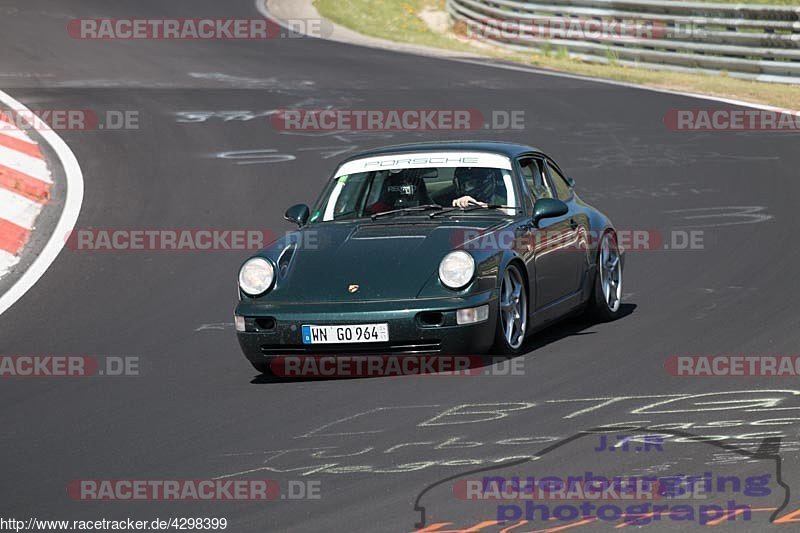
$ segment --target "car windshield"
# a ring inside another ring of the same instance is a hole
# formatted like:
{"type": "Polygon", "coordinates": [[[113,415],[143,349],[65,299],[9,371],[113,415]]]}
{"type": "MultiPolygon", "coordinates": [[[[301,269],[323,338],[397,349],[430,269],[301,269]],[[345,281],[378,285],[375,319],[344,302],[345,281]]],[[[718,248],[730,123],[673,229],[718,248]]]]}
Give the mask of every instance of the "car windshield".
{"type": "MultiPolygon", "coordinates": [[[[455,166],[394,168],[342,174],[335,177],[326,189],[311,216],[311,222],[344,220],[370,217],[374,219],[398,216],[424,215],[446,208],[451,208],[455,199],[468,197],[476,202],[490,206],[517,207],[510,170],[501,167],[466,166],[455,166]]],[[[503,214],[506,210],[499,210],[494,212],[503,214]]],[[[507,214],[514,213],[512,208],[507,214]]]]}

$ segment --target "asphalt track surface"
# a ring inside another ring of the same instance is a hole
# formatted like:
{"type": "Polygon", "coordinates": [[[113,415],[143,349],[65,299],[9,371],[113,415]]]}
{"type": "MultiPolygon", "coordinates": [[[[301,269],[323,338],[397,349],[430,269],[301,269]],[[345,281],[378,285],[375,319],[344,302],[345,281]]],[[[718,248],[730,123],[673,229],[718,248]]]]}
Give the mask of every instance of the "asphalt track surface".
{"type": "MultiPolygon", "coordinates": [[[[795,354],[798,347],[797,216],[799,152],[797,134],[682,133],[665,128],[662,119],[669,110],[725,107],[718,103],[598,83],[399,54],[310,39],[279,39],[263,42],[77,41],[64,31],[68,19],[83,17],[258,17],[251,1],[24,1],[0,6],[4,53],[0,81],[5,91],[32,108],[137,110],[139,130],[61,132],[82,165],[86,192],[77,228],[260,228],[285,232],[282,214],[288,204],[313,201],[338,159],[350,151],[399,142],[459,137],[431,132],[326,136],[285,134],[272,128],[268,119],[187,121],[183,112],[265,111],[290,107],[321,107],[525,110],[526,129],[471,135],[533,144],[549,152],[577,181],[580,195],[609,215],[620,229],[703,229],[704,249],[631,252],[625,273],[626,317],[608,325],[571,320],[535,335],[523,360],[524,375],[288,381],[259,378],[241,356],[232,327],[236,270],[247,252],[79,252],[65,249],[37,285],[0,318],[0,353],[140,357],[140,377],[68,379],[5,379],[0,385],[1,515],[59,519],[227,517],[230,531],[410,531],[419,519],[413,502],[431,483],[539,450],[597,425],[626,422],[644,425],[677,423],[693,434],[729,436],[728,443],[754,450],[766,431],[781,438],[785,482],[800,491],[797,463],[799,388],[792,378],[678,378],[664,372],[664,358],[674,354],[795,354]],[[65,494],[70,479],[203,479],[226,476],[320,482],[321,499],[267,502],[77,502],[65,494]],[[214,154],[246,150],[271,150],[292,160],[246,164],[214,154]],[[745,206],[759,207],[758,217],[731,215],[745,206]],[[602,404],[598,399],[639,397],[602,404]]],[[[609,458],[591,450],[599,444],[595,436],[590,442],[571,441],[539,461],[555,476],[605,468],[651,472],[668,469],[691,473],[720,469],[745,476],[774,472],[774,463],[740,457],[707,444],[666,442],[662,455],[609,458]]],[[[434,489],[423,497],[429,523],[450,522],[459,530],[493,517],[434,489]]],[[[717,526],[744,531],[766,529],[768,513],[753,513],[753,522],[717,526]]],[[[697,528],[697,521],[651,524],[650,530],[697,528]]],[[[582,529],[611,530],[615,523],[581,524],[582,529]]],[[[778,506],[784,496],[776,492],[760,504],[778,506]]]]}

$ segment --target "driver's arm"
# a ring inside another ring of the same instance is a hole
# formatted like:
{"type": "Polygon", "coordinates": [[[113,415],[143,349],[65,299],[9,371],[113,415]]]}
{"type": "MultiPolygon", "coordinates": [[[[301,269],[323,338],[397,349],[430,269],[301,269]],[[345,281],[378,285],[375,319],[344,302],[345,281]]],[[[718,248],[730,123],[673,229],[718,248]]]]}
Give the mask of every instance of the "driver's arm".
{"type": "Polygon", "coordinates": [[[487,204],[486,203],[478,201],[472,197],[467,195],[453,200],[452,205],[458,208],[466,208],[472,205],[480,205],[486,208],[487,204]]]}

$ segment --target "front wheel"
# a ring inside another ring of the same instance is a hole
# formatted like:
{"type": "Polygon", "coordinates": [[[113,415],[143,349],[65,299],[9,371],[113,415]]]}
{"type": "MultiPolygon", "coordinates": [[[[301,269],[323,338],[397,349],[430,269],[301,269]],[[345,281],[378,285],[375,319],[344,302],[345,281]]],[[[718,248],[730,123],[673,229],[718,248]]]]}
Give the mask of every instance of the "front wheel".
{"type": "Polygon", "coordinates": [[[589,301],[588,313],[600,321],[611,321],[616,319],[621,315],[622,293],[622,260],[616,237],[613,233],[606,233],[601,240],[598,256],[598,261],[592,294],[589,301]]]}
{"type": "Polygon", "coordinates": [[[528,298],[525,284],[519,268],[514,265],[510,265],[503,274],[501,281],[498,315],[494,347],[497,353],[511,355],[519,354],[526,335],[528,322],[528,298]]]}

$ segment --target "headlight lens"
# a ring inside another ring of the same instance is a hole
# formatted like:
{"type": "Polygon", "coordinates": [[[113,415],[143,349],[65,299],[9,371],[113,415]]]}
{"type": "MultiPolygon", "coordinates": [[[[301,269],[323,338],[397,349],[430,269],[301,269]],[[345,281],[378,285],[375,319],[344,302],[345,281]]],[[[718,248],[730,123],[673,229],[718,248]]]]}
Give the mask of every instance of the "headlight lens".
{"type": "Polygon", "coordinates": [[[273,283],[275,275],[275,271],[272,263],[263,258],[252,258],[245,263],[240,270],[239,277],[239,285],[243,292],[251,296],[257,296],[265,292],[270,289],[273,283]]]}
{"type": "Polygon", "coordinates": [[[464,287],[469,284],[473,277],[475,272],[475,262],[472,256],[468,253],[462,250],[458,250],[450,253],[441,261],[439,268],[439,277],[442,283],[449,288],[454,289],[459,289],[464,287]]]}

